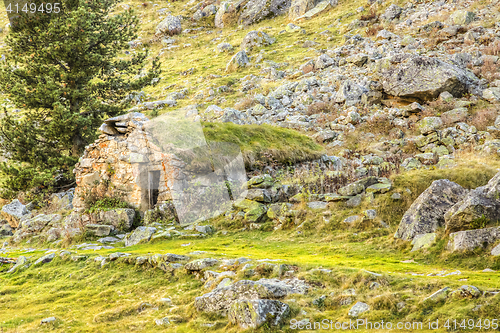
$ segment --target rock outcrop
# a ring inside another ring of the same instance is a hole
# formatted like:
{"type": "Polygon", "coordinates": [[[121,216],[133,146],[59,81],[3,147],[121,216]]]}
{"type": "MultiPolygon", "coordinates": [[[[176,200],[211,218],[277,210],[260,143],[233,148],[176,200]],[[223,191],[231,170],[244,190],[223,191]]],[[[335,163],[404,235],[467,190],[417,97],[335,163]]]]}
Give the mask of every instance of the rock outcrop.
{"type": "Polygon", "coordinates": [[[403,217],[396,233],[394,237],[406,240],[412,240],[416,235],[435,232],[438,227],[444,226],[445,221],[444,216],[448,209],[450,208],[466,195],[467,191],[459,185],[446,179],[434,181],[412,204],[403,217]]]}
{"type": "Polygon", "coordinates": [[[394,64],[387,70],[382,72],[381,76],[385,93],[396,97],[415,98],[423,100],[432,100],[436,98],[443,92],[450,92],[454,97],[459,97],[466,93],[474,92],[480,82],[475,75],[467,70],[435,58],[408,55],[400,59],[396,57],[390,60],[394,64]]]}

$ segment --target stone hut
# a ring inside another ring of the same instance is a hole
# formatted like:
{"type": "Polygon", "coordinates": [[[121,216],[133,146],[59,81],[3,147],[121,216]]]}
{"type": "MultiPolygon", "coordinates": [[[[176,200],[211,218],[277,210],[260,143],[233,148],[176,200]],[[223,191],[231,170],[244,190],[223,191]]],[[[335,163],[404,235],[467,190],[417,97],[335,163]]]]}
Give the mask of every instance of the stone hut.
{"type": "Polygon", "coordinates": [[[170,201],[174,204],[178,218],[181,223],[190,223],[217,215],[230,208],[231,203],[245,192],[246,175],[242,154],[238,145],[224,142],[206,142],[199,117],[184,110],[180,110],[160,116],[151,121],[141,113],[131,113],[106,120],[100,128],[101,134],[96,142],[86,147],[84,154],[74,168],[77,184],[73,201],[73,205],[76,210],[82,210],[85,206],[85,198],[110,196],[118,197],[140,211],[145,211],[153,208],[157,205],[170,201]]]}
{"type": "Polygon", "coordinates": [[[86,147],[84,154],[76,165],[74,171],[77,185],[74,196],[73,205],[75,209],[83,209],[85,205],[84,198],[94,194],[102,196],[117,196],[137,209],[143,211],[153,208],[155,205],[172,199],[171,190],[174,179],[183,175],[180,167],[183,163],[172,154],[162,152],[160,148],[153,144],[150,135],[143,129],[148,118],[142,114],[135,112],[112,118],[106,120],[99,129],[101,133],[97,141],[86,147]]]}

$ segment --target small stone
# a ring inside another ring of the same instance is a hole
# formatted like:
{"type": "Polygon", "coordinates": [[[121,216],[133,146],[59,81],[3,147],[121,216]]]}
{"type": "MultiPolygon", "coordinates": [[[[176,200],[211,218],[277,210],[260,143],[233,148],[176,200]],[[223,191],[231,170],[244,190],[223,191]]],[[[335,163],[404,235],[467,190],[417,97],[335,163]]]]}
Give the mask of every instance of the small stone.
{"type": "Polygon", "coordinates": [[[431,301],[438,302],[442,300],[446,299],[451,292],[451,290],[448,286],[437,291],[424,299],[424,303],[426,301],[431,301]]]}
{"type": "Polygon", "coordinates": [[[349,311],[348,315],[352,317],[356,317],[365,312],[370,310],[370,308],[368,304],[361,302],[357,302],[349,311]]]}
{"type": "Polygon", "coordinates": [[[41,324],[46,324],[51,323],[56,321],[56,317],[47,317],[49,318],[45,318],[41,320],[41,324]]]}

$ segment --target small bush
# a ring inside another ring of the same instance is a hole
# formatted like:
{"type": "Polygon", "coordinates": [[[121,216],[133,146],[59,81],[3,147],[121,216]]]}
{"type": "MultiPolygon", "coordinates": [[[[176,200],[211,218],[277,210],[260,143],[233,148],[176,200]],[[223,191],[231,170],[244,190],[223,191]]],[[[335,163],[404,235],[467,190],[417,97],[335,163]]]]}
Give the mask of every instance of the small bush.
{"type": "Polygon", "coordinates": [[[473,115],[471,123],[479,130],[482,131],[486,130],[487,127],[493,125],[494,122],[497,116],[498,112],[495,108],[486,108],[488,109],[483,109],[478,111],[473,115]]]}
{"type": "Polygon", "coordinates": [[[498,40],[496,40],[492,42],[483,50],[483,53],[489,55],[500,56],[500,41],[498,40]]]}

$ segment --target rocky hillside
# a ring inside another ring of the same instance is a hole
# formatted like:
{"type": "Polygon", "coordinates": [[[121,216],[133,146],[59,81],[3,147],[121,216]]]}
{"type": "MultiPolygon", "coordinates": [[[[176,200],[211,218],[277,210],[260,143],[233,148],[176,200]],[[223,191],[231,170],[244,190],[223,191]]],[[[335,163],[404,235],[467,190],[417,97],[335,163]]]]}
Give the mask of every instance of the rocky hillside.
{"type": "MultiPolygon", "coordinates": [[[[116,10],[135,9],[141,21],[141,35],[122,56],[147,48],[163,62],[159,84],[130,96],[134,103],[127,116],[104,123],[99,141],[90,146],[74,172],[92,175],[97,163],[119,156],[135,142],[130,134],[142,130],[134,119],[145,121],[174,111],[201,122],[207,141],[236,143],[241,149],[248,179],[244,197],[234,198],[232,207],[217,217],[180,226],[174,205],[168,201],[142,211],[130,200],[108,195],[111,191],[85,192],[81,186],[48,196],[21,195],[2,204],[0,226],[0,329],[7,332],[115,332],[132,331],[217,332],[313,330],[319,321],[334,327],[350,320],[408,324],[427,329],[437,320],[441,331],[494,331],[500,303],[500,172],[500,1],[389,1],[283,0],[197,1],[123,2],[116,10]]],[[[120,176],[128,181],[133,171],[118,175],[106,166],[101,169],[108,183],[120,176]]],[[[6,15],[1,23],[0,47],[9,29],[6,15]]],[[[1,106],[15,108],[5,95],[1,106]]],[[[371,331],[366,325],[358,330],[371,331]]]]}

